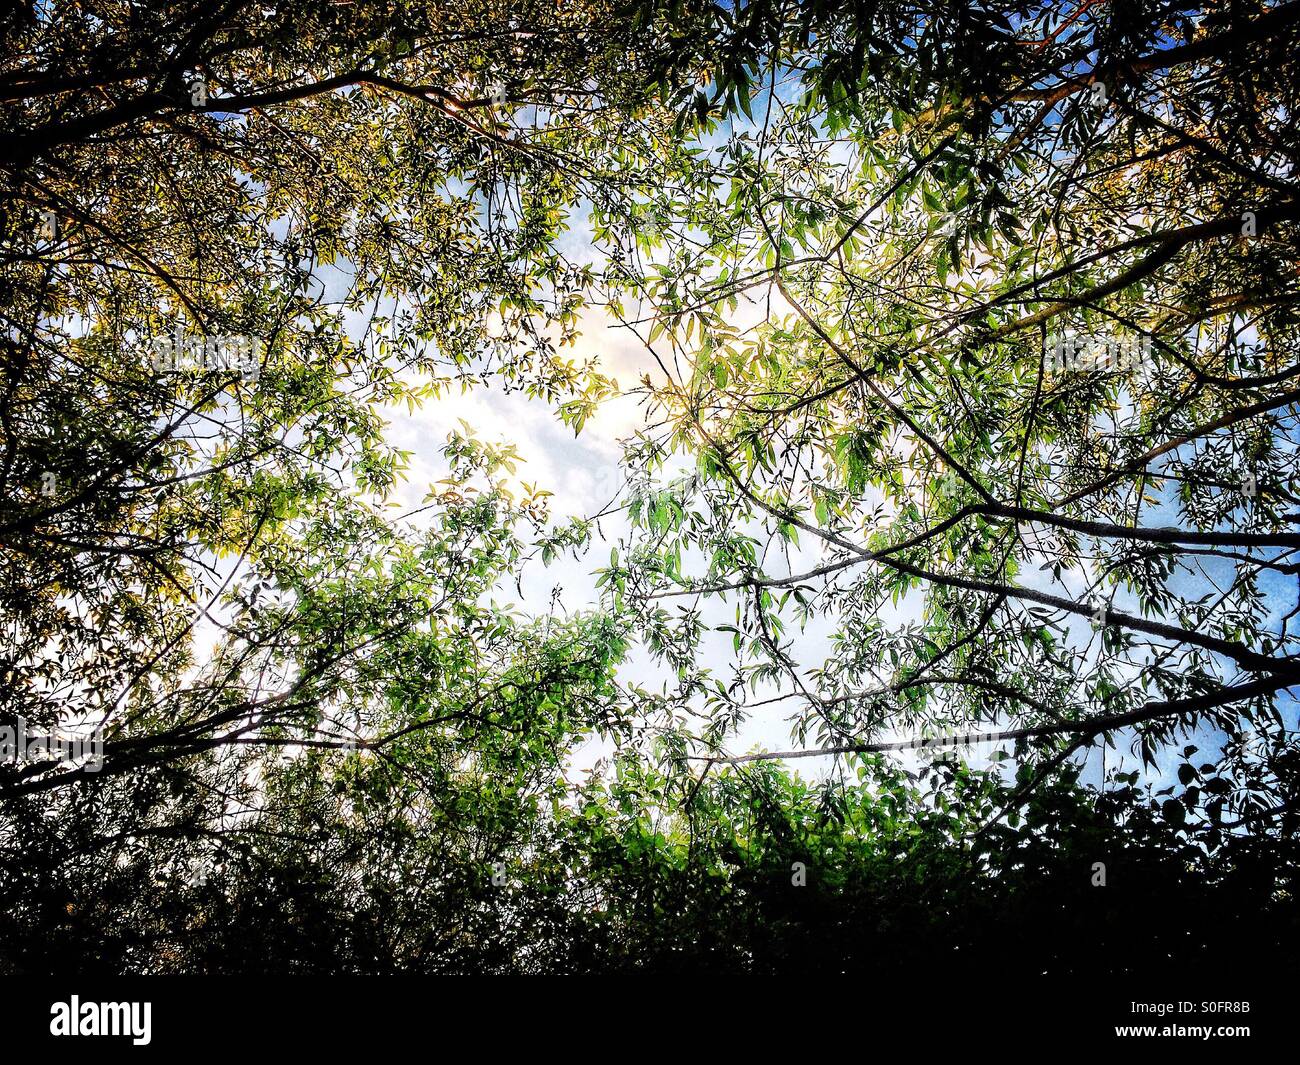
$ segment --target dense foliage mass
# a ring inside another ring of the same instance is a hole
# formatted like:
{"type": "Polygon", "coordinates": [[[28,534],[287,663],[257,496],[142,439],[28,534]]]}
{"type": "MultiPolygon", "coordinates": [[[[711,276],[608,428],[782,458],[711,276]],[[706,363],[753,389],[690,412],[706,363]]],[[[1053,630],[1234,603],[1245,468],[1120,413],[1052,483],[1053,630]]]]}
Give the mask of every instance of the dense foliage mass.
{"type": "Polygon", "coordinates": [[[302,2],[232,3],[31,4],[3,24],[0,114],[0,729],[103,735],[102,760],[0,760],[0,969],[13,972],[933,971],[935,967],[1124,974],[1262,959],[1295,968],[1298,950],[1297,529],[1300,4],[831,2],[302,2]],[[426,457],[446,472],[415,509],[395,505],[412,459],[386,437],[386,408],[430,409],[466,388],[523,392],[578,432],[610,396],[640,395],[645,425],[627,445],[625,488],[601,516],[553,522],[543,486],[518,487],[516,449],[458,429],[426,457]],[[523,571],[616,542],[588,611],[533,617],[508,604],[523,571]],[[585,314],[611,316],[645,347],[641,380],[618,387],[598,361],[571,354],[585,314]],[[773,713],[789,719],[793,758],[734,749],[739,727],[773,713]],[[616,752],[597,773],[576,774],[573,752],[596,736],[616,752]],[[961,736],[995,732],[993,767],[966,764],[961,736]],[[833,767],[814,784],[793,769],[815,751],[833,767]],[[595,254],[573,255],[572,228],[586,220],[595,254]],[[1147,773],[1094,767],[1131,750],[1147,773]],[[659,688],[627,664],[639,654],[668,679],[659,688]]]}

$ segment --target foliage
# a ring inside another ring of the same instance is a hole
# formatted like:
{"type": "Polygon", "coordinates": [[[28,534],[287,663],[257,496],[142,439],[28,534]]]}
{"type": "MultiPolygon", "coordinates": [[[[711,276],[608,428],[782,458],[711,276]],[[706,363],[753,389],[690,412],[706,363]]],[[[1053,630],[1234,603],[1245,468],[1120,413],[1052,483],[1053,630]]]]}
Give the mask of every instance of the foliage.
{"type": "Polygon", "coordinates": [[[1299,750],[1295,725],[1296,437],[1298,5],[1057,4],[778,0],[726,4],[611,1],[144,4],[32,4],[0,31],[0,727],[105,732],[103,765],[0,761],[0,969],[22,972],[563,972],[1016,971],[1111,974],[1265,959],[1295,967],[1299,750]],[[568,348],[599,305],[644,343],[644,428],[626,449],[625,519],[592,611],[531,618],[506,602],[526,568],[583,551],[603,529],[595,518],[555,527],[544,490],[516,484],[518,452],[448,425],[423,504],[400,514],[394,499],[414,465],[386,436],[388,415],[482,386],[526,393],[578,433],[618,385],[568,348]],[[825,752],[829,775],[810,783],[766,751],[736,753],[738,728],[777,705],[789,716],[795,758],[825,752]],[[996,769],[895,759],[922,741],[948,749],[972,731],[1001,733],[996,769]],[[1145,343],[1138,364],[1054,368],[1054,337],[1145,343]],[[256,365],[150,357],[177,334],[239,341],[256,365]],[[1123,746],[1151,770],[1081,776],[1086,753],[1123,746]],[[602,770],[574,780],[578,748],[598,739],[615,751],[602,770]],[[659,691],[627,664],[643,652],[668,680],[659,691]],[[597,255],[569,254],[582,215],[597,255]]]}
{"type": "MultiPolygon", "coordinates": [[[[644,382],[650,425],[630,455],[653,479],[628,508],[636,527],[608,584],[616,608],[634,610],[667,664],[682,671],[676,699],[711,718],[695,749],[719,755],[732,724],[777,695],[792,701],[796,745],[870,751],[903,737],[1012,730],[1018,755],[1050,769],[1097,743],[1130,742],[1145,762],[1208,724],[1246,753],[1253,735],[1284,745],[1297,670],[1294,612],[1297,493],[1295,269],[1300,237],[1295,193],[1297,8],[1238,5],[1194,17],[1177,5],[947,5],[746,5],[718,46],[746,58],[741,68],[721,57],[676,176],[644,210],[655,222],[626,237],[610,296],[664,374],[644,382]],[[1143,355],[1080,369],[1053,365],[1054,337],[1107,341],[1143,355]],[[701,652],[717,623],[734,638],[731,662],[701,652]],[[671,492],[655,471],[694,468],[671,492]],[[831,631],[824,661],[812,656],[818,628],[831,631]]],[[[1246,816],[1293,801],[1288,780],[1258,793],[1233,790],[1225,804],[1246,816]]]]}

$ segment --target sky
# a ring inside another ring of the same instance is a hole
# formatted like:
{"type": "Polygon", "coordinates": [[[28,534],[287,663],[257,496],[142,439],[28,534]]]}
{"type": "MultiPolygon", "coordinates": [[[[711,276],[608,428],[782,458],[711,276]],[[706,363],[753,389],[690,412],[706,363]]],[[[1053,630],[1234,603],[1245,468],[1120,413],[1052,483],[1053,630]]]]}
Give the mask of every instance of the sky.
{"type": "MultiPolygon", "coordinates": [[[[406,480],[395,496],[403,510],[419,508],[429,485],[446,474],[439,448],[464,421],[481,439],[514,444],[525,461],[516,477],[552,492],[551,515],[558,524],[568,517],[591,516],[606,506],[623,485],[622,444],[642,426],[645,413],[635,397],[620,396],[604,402],[578,435],[562,423],[550,403],[490,386],[433,399],[411,413],[403,406],[388,409],[390,442],[412,454],[406,480]]],[[[594,571],[608,563],[610,549],[627,531],[627,522],[618,513],[603,519],[590,548],[578,559],[565,555],[547,567],[536,559],[525,567],[517,587],[502,588],[501,601],[516,602],[523,613],[540,617],[555,607],[566,612],[586,611],[599,603],[594,571]]],[[[640,340],[596,306],[583,313],[581,335],[571,355],[578,362],[594,356],[601,371],[626,385],[658,371],[640,340]]],[[[792,747],[789,717],[798,708],[794,700],[754,712],[728,746],[732,754],[792,747]]],[[[582,209],[574,212],[560,249],[575,263],[601,262],[582,209]]],[[[806,666],[818,666],[831,650],[829,625],[814,624],[797,637],[798,659],[806,666]]],[[[790,310],[779,295],[756,288],[733,317],[741,329],[761,319],[770,299],[775,315],[790,310]]],[[[645,652],[635,649],[619,672],[623,680],[654,689],[665,680],[645,652]]],[[[1275,618],[1295,605],[1296,583],[1274,574],[1266,584],[1275,618]]],[[[730,637],[720,633],[703,644],[708,664],[724,671],[731,663],[730,637]]],[[[1115,750],[1106,755],[1108,770],[1141,768],[1128,749],[1129,737],[1118,736],[1115,750]]],[[[731,621],[735,601],[703,603],[705,620],[715,624],[731,621]]],[[[608,745],[593,738],[574,759],[581,770],[609,751],[608,745]]],[[[790,764],[804,775],[821,776],[833,769],[834,759],[826,757],[790,764]]],[[[1170,782],[1179,761],[1173,749],[1149,778],[1159,786],[1170,782]]],[[[348,279],[340,270],[319,274],[328,296],[342,296],[348,279]]],[[[1144,510],[1143,524],[1175,524],[1174,508],[1165,505],[1144,510]]],[[[816,543],[805,540],[791,565],[799,569],[820,561],[816,543]]],[[[1084,780],[1098,780],[1102,763],[1100,748],[1088,753],[1084,780]]],[[[919,617],[919,597],[911,596],[895,614],[900,622],[919,617]]],[[[1208,752],[1222,737],[1207,728],[1190,740],[1208,752]]],[[[967,754],[977,765],[997,745],[986,745],[967,754]]],[[[1071,629],[1075,639],[1088,640],[1087,623],[1071,629]]],[[[1295,719],[1295,699],[1283,699],[1290,721],[1295,719]]],[[[723,142],[727,131],[718,131],[707,146],[723,142]]],[[[897,733],[880,739],[912,739],[911,734],[897,733]]],[[[1028,585],[1036,580],[1031,570],[1020,577],[1028,585]]],[[[919,756],[900,755],[914,766],[919,756]]],[[[1071,591],[1083,592],[1081,577],[1071,591]]],[[[1126,609],[1122,595],[1113,605],[1126,609]]],[[[753,109],[762,113],[761,96],[753,109]]]]}
{"type": "MultiPolygon", "coordinates": [[[[623,482],[622,443],[643,424],[643,411],[635,397],[621,396],[604,402],[578,435],[561,422],[548,402],[483,386],[462,394],[450,394],[410,413],[403,407],[389,409],[389,438],[395,446],[413,452],[408,478],[396,497],[404,509],[418,507],[429,484],[445,474],[438,448],[463,419],[483,440],[514,443],[525,460],[516,477],[552,491],[551,508],[554,520],[596,514],[615,496],[623,482]]],[[[587,610],[599,604],[594,571],[608,563],[610,549],[627,531],[626,521],[618,514],[604,519],[590,547],[578,560],[567,555],[546,567],[536,559],[526,566],[518,587],[502,588],[502,601],[517,603],[524,614],[545,615],[554,603],[567,612],[587,610]]],[[[634,382],[654,368],[641,342],[596,307],[585,314],[574,358],[598,357],[603,372],[622,382],[634,382]]],[[[727,746],[732,754],[792,748],[789,717],[797,708],[797,700],[757,709],[727,746]]],[[[831,650],[828,626],[814,624],[796,638],[800,661],[809,667],[819,664],[831,650]]],[[[643,650],[635,649],[620,670],[621,679],[656,689],[665,679],[643,650]]],[[[1117,735],[1116,747],[1104,756],[1108,771],[1141,769],[1141,762],[1128,749],[1131,736],[1117,735]]],[[[1166,752],[1155,769],[1142,775],[1158,788],[1173,783],[1182,744],[1166,752]]],[[[730,637],[719,633],[705,640],[706,663],[722,671],[730,665],[730,637]]],[[[584,771],[613,748],[595,736],[583,744],[573,758],[573,769],[584,771]]],[[[1275,615],[1294,606],[1295,584],[1280,576],[1270,588],[1275,615]]],[[[837,760],[828,756],[787,764],[803,776],[821,778],[834,770],[837,760]]],[[[1103,759],[1101,748],[1095,747],[1082,758],[1085,782],[1099,781],[1103,759]]],[[[706,619],[715,624],[731,621],[735,602],[704,604],[706,619]]],[[[1222,736],[1207,726],[1188,738],[1208,754],[1218,747],[1222,736]]],[[[818,564],[818,552],[806,541],[791,562],[795,570],[818,564]]],[[[1173,508],[1165,505],[1144,512],[1145,524],[1173,524],[1173,508]]],[[[996,743],[965,751],[972,764],[986,766],[996,743]]],[[[899,621],[917,618],[917,602],[898,610],[899,621]]],[[[922,755],[907,753],[898,755],[910,769],[922,764],[922,755]]],[[[909,732],[880,737],[889,740],[913,738],[909,732]]],[[[1295,699],[1283,701],[1294,721],[1295,699]]],[[[1003,772],[1014,773],[1014,763],[1004,763],[1003,772]]],[[[1076,627],[1076,638],[1087,639],[1088,634],[1076,627]]],[[[1124,609],[1122,596],[1114,606],[1124,609]]]]}

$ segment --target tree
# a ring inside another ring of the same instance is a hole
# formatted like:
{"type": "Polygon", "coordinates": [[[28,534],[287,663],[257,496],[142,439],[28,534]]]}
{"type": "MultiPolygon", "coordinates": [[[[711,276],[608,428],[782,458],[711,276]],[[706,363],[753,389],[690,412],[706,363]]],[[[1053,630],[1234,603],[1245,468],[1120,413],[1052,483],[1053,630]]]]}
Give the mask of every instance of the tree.
{"type": "MultiPolygon", "coordinates": [[[[56,5],[6,28],[1,186],[4,351],[0,391],[4,652],[1,720],[47,730],[104,726],[109,772],[186,753],[243,721],[242,741],[295,721],[314,731],[320,702],[298,696],[328,675],[339,685],[377,635],[381,617],[343,616],[362,559],[385,546],[408,553],[380,515],[409,458],[383,440],[383,409],[491,380],[579,408],[609,389],[602,375],[565,357],[590,274],[557,250],[569,207],[583,195],[623,196],[615,171],[638,149],[632,130],[662,32],[626,26],[606,4],[459,7],[398,3],[352,11],[324,2],[276,6],[56,5]],[[200,619],[220,629],[223,649],[202,665],[191,640],[200,619]]],[[[82,774],[42,764],[0,768],[0,784],[12,794],[59,785],[82,774]]],[[[500,525],[479,516],[467,523],[484,541],[446,547],[450,553],[500,547],[500,525]]],[[[430,573],[424,614],[393,615],[402,627],[423,619],[449,589],[430,573]]]]}
{"type": "Polygon", "coordinates": [[[1209,818],[1266,817],[1294,808],[1294,736],[1281,717],[1300,674],[1288,611],[1297,569],[1295,274],[1297,252],[1295,47],[1300,8],[1242,4],[1192,17],[1173,5],[1001,5],[991,10],[936,5],[743,5],[716,46],[713,91],[693,100],[700,145],[646,211],[657,222],[628,240],[611,298],[663,372],[645,383],[649,420],[667,427],[638,441],[631,458],[649,472],[687,460],[695,474],[629,500],[635,534],[609,583],[683,677],[676,699],[713,717],[692,745],[703,761],[723,759],[730,726],[773,698],[790,700],[798,750],[851,754],[999,731],[1031,768],[1015,802],[1080,751],[1124,737],[1149,765],[1181,736],[1207,724],[1223,731],[1238,784],[1214,799],[1209,818]],[[732,665],[696,652],[721,601],[734,604],[732,665]],[[831,628],[832,650],[821,663],[807,661],[798,633],[813,623],[831,628]]]}
{"type": "MultiPolygon", "coordinates": [[[[579,409],[609,387],[598,373],[566,356],[591,273],[559,252],[571,207],[585,196],[623,197],[619,171],[638,150],[637,117],[651,99],[648,69],[668,70],[663,24],[625,24],[610,5],[384,4],[355,9],[323,1],[285,4],[46,5],[4,25],[0,162],[0,545],[0,728],[34,735],[103,733],[102,759],[8,758],[0,766],[0,836],[6,857],[0,892],[53,959],[55,929],[106,931],[114,905],[125,909],[125,932],[93,956],[131,966],[176,949],[149,936],[191,898],[178,888],[191,874],[249,862],[246,830],[268,802],[273,817],[310,823],[314,791],[343,785],[351,803],[392,797],[391,819],[418,821],[436,783],[469,776],[460,831],[490,841],[501,829],[486,792],[499,787],[504,808],[588,729],[623,727],[607,681],[622,637],[598,616],[547,627],[493,601],[546,521],[545,491],[508,486],[519,455],[451,427],[437,464],[448,474],[411,513],[393,513],[409,457],[384,439],[385,411],[491,381],[579,409]],[[346,784],[366,760],[402,768],[401,782],[346,784]],[[277,772],[281,758],[304,758],[302,796],[277,772]]],[[[279,875],[262,862],[241,866],[250,884],[279,875]]]]}
{"type": "Polygon", "coordinates": [[[20,760],[0,764],[0,898],[9,917],[2,966],[18,972],[775,971],[981,965],[1080,974],[1296,954],[1297,745],[1289,693],[1300,677],[1288,606],[1296,572],[1295,324],[1297,5],[1234,4],[1194,18],[1173,4],[702,3],[242,4],[217,5],[45,5],[6,25],[0,78],[0,561],[0,728],[104,732],[102,761],[20,760]],[[646,428],[629,448],[628,533],[601,574],[599,608],[565,618],[529,618],[500,602],[523,568],[590,545],[601,518],[553,526],[543,490],[513,485],[519,452],[450,426],[422,505],[394,513],[410,457],[385,439],[385,409],[476,386],[526,390],[577,431],[616,384],[564,350],[597,300],[646,343],[646,428]],[[776,706],[793,707],[793,751],[734,751],[737,725],[776,706]],[[1124,742],[1178,785],[1119,770],[1082,786],[1081,752],[1124,742]],[[574,748],[597,733],[616,747],[605,769],[573,780],[574,748]],[[562,252],[565,229],[587,213],[601,258],[576,264],[562,252]],[[637,644],[666,668],[663,692],[621,666],[637,644]],[[1006,747],[986,772],[962,762],[970,737],[1006,747]],[[817,784],[774,762],[835,754],[817,784]],[[890,755],[935,748],[958,755],[917,769],[890,755]]]}

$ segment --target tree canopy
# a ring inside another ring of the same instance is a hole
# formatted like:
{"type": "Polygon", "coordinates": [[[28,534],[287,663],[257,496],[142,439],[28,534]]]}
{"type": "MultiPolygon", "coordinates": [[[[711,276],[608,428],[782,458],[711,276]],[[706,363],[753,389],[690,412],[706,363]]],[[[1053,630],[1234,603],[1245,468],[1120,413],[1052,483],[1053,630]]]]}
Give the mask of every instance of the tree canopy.
{"type": "Polygon", "coordinates": [[[1126,973],[1248,956],[1296,965],[1298,564],[1299,4],[808,2],[244,3],[32,4],[4,24],[0,93],[0,729],[103,736],[96,759],[0,759],[0,967],[17,972],[655,971],[776,972],[1001,964],[1023,971],[1126,973]],[[467,390],[528,396],[578,435],[607,400],[637,396],[642,423],[625,444],[623,488],[599,514],[552,516],[546,485],[518,484],[519,450],[461,425],[418,456],[392,443],[389,413],[445,411],[467,390]],[[545,612],[513,601],[523,575],[564,557],[597,572],[584,610],[545,612]],[[619,381],[582,335],[602,316],[642,347],[636,381],[619,381]],[[752,722],[788,723],[788,749],[745,750],[737,737],[752,722]],[[399,503],[415,457],[443,473],[414,508],[399,503]],[[594,773],[575,771],[576,751],[595,737],[613,752],[594,773]]]}

